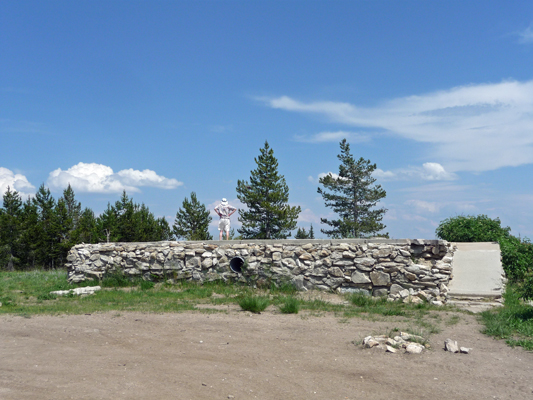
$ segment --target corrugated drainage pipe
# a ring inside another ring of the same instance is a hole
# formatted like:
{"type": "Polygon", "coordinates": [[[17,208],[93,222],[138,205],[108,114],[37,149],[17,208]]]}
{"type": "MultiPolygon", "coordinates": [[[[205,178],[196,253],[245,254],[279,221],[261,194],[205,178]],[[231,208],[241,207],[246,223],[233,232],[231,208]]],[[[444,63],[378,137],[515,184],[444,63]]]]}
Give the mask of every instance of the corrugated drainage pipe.
{"type": "Polygon", "coordinates": [[[238,273],[242,273],[242,268],[244,264],[245,260],[241,257],[238,256],[233,258],[230,261],[230,269],[234,272],[238,273]]]}

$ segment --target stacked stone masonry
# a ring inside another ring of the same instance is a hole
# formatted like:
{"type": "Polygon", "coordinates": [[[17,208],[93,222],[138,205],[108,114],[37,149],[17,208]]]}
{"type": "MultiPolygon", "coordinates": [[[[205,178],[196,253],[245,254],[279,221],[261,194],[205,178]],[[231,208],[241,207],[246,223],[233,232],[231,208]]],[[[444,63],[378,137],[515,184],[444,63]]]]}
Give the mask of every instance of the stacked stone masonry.
{"type": "Polygon", "coordinates": [[[67,258],[68,278],[71,283],[92,279],[100,279],[107,273],[119,270],[130,276],[141,276],[145,279],[175,282],[182,280],[192,280],[200,283],[213,280],[236,281],[257,285],[292,283],[300,290],[314,289],[358,293],[376,296],[387,296],[392,300],[415,301],[428,301],[438,305],[446,302],[448,284],[452,276],[452,264],[454,249],[450,243],[440,240],[405,239],[401,240],[377,239],[343,239],[339,240],[286,240],[174,242],[79,244],[71,249],[67,258]],[[245,262],[241,273],[232,272],[229,262],[235,257],[241,257],[245,262]]]}

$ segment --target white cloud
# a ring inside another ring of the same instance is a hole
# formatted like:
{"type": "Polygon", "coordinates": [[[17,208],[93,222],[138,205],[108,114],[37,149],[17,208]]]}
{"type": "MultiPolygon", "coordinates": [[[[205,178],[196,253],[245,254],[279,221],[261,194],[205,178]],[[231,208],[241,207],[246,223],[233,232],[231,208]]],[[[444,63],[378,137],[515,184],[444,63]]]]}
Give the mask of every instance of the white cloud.
{"type": "Polygon", "coordinates": [[[173,189],[184,184],[175,179],[171,179],[157,175],[154,171],[146,169],[142,171],[130,169],[122,170],[117,173],[113,172],[112,168],[101,164],[81,162],[64,171],[59,168],[51,172],[48,177],[47,184],[50,188],[58,190],[64,189],[70,184],[74,190],[82,192],[99,193],[119,193],[125,190],[128,192],[139,192],[139,186],[154,187],[164,189],[173,189]]]}
{"type": "Polygon", "coordinates": [[[294,137],[295,141],[312,143],[335,142],[339,142],[346,138],[350,143],[359,143],[366,142],[370,141],[370,136],[368,135],[353,132],[343,131],[339,131],[335,132],[321,132],[310,136],[300,135],[295,135],[294,137]]]}
{"type": "Polygon", "coordinates": [[[524,30],[518,33],[520,43],[528,44],[529,43],[533,43],[533,26],[531,25],[524,30]]]}
{"type": "Polygon", "coordinates": [[[427,212],[434,213],[438,212],[440,210],[440,206],[438,203],[434,202],[430,202],[419,200],[407,200],[406,204],[413,207],[418,211],[423,211],[427,212]]]}
{"type": "Polygon", "coordinates": [[[375,107],[358,107],[348,103],[322,101],[306,103],[298,101],[286,96],[272,99],[262,99],[270,107],[289,111],[320,114],[337,123],[341,123],[360,128],[377,129],[389,134],[416,141],[428,143],[432,146],[430,156],[446,164],[449,171],[486,171],[508,166],[516,166],[533,163],[533,81],[505,81],[497,84],[482,84],[462,86],[436,92],[389,100],[375,107]]]}
{"type": "Polygon", "coordinates": [[[298,222],[300,223],[304,222],[305,223],[311,223],[320,224],[320,216],[316,215],[310,208],[305,208],[307,209],[302,210],[298,217],[298,222]]]}
{"type": "Polygon", "coordinates": [[[0,167],[0,196],[3,196],[9,186],[11,190],[16,190],[20,194],[23,199],[29,196],[32,196],[35,192],[35,188],[28,180],[25,176],[21,174],[17,174],[10,170],[4,167],[0,167]]]}
{"type": "Polygon", "coordinates": [[[443,166],[438,163],[434,163],[425,163],[420,167],[411,167],[404,169],[399,169],[392,171],[385,171],[378,168],[374,171],[373,175],[376,179],[393,181],[391,180],[406,180],[419,179],[429,181],[445,181],[458,179],[457,178],[456,174],[452,173],[446,171],[443,166]]]}

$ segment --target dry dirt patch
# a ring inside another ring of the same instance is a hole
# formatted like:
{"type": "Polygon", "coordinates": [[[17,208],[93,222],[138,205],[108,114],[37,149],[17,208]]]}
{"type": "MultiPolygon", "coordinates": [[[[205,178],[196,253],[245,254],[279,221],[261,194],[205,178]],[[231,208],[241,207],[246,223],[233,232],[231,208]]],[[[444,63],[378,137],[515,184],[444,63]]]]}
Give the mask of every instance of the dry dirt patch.
{"type": "Polygon", "coordinates": [[[286,315],[268,312],[257,315],[232,309],[227,313],[209,314],[192,312],[175,314],[107,313],[89,315],[16,317],[0,315],[0,399],[268,399],[509,399],[533,399],[533,355],[519,348],[511,349],[502,342],[480,334],[480,327],[474,316],[461,314],[457,324],[443,327],[443,331],[430,337],[431,350],[419,355],[395,354],[363,349],[352,342],[369,334],[382,333],[395,326],[393,322],[375,322],[354,318],[341,322],[333,316],[286,315]],[[444,340],[449,337],[457,340],[460,345],[474,349],[469,354],[451,354],[442,350],[444,340]]]}

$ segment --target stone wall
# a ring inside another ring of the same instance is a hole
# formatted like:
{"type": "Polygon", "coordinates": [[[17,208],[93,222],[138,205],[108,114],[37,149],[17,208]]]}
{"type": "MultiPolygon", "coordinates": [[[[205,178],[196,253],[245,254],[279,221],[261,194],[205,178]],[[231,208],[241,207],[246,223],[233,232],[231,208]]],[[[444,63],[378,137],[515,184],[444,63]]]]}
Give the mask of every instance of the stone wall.
{"type": "Polygon", "coordinates": [[[428,301],[438,304],[446,301],[447,286],[451,278],[454,248],[447,241],[437,240],[342,239],[338,240],[285,240],[174,242],[80,244],[70,250],[67,260],[69,282],[79,282],[88,279],[99,279],[110,271],[121,270],[126,274],[151,280],[162,279],[173,282],[181,280],[192,280],[200,283],[213,280],[240,281],[259,286],[291,282],[300,290],[318,289],[360,293],[410,301],[428,301]],[[232,271],[229,263],[236,257],[241,257],[244,262],[240,273],[232,271]]]}

